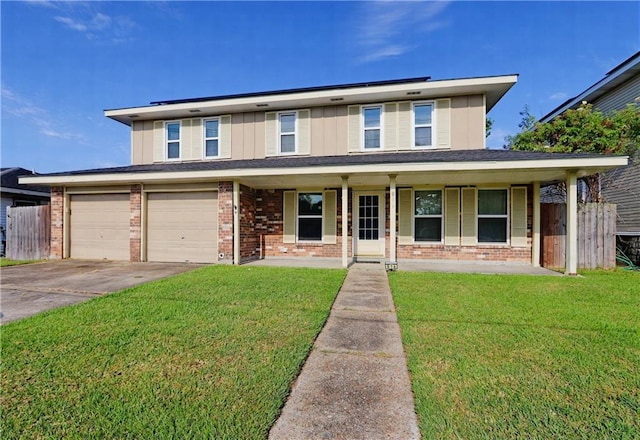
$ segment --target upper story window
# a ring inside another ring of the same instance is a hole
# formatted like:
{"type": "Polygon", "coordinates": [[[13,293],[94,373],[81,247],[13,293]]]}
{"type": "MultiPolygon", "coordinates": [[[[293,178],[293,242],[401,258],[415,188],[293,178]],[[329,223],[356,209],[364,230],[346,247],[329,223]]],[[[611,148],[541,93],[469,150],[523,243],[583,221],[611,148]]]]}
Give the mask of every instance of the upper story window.
{"type": "Polygon", "coordinates": [[[295,154],[297,150],[297,113],[295,112],[279,113],[279,154],[295,154]]]}
{"type": "Polygon", "coordinates": [[[504,189],[490,190],[478,190],[478,242],[483,243],[507,243],[507,221],[508,191],[504,189]]]}
{"type": "Polygon", "coordinates": [[[441,242],[442,238],[442,222],[443,214],[442,190],[427,190],[419,191],[415,191],[414,206],[414,233],[415,241],[437,242],[441,242]]]}
{"type": "Polygon", "coordinates": [[[362,111],[363,117],[363,129],[364,131],[363,136],[364,142],[363,146],[365,150],[372,149],[381,149],[381,130],[382,108],[381,106],[375,106],[373,107],[364,107],[362,111]]]}
{"type": "Polygon", "coordinates": [[[165,124],[166,140],[166,155],[167,159],[180,159],[180,144],[181,126],[180,122],[168,122],[165,124]]]}
{"type": "Polygon", "coordinates": [[[322,207],[323,197],[322,193],[298,193],[298,239],[316,241],[322,240],[322,207]]]}
{"type": "Polygon", "coordinates": [[[208,158],[219,157],[220,153],[219,148],[219,130],[220,120],[216,118],[217,119],[212,119],[204,120],[204,149],[205,157],[208,158]]]}
{"type": "Polygon", "coordinates": [[[433,147],[433,103],[415,103],[413,109],[414,107],[414,147],[433,147]]]}

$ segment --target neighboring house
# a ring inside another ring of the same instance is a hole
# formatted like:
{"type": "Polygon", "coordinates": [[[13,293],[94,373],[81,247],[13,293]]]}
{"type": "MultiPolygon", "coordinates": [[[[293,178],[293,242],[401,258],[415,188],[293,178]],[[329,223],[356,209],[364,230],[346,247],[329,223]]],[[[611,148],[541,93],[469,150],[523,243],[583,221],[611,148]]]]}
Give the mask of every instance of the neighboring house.
{"type": "MultiPolygon", "coordinates": [[[[345,267],[353,260],[476,260],[538,264],[540,248],[539,183],[565,179],[575,196],[576,178],[627,164],[627,157],[486,150],[485,145],[485,116],[517,81],[516,75],[440,80],[418,78],[157,102],[147,106],[107,110],[104,115],[131,128],[132,166],[59,173],[23,179],[26,183],[52,185],[52,258],[101,258],[136,261],[244,262],[252,259],[276,257],[330,257],[340,259],[345,267]]],[[[570,244],[576,242],[576,197],[570,197],[568,272],[575,273],[578,252],[570,244]]]]}
{"type": "MultiPolygon", "coordinates": [[[[605,201],[617,204],[617,235],[618,246],[624,249],[627,254],[634,259],[636,264],[640,264],[640,163],[636,163],[609,172],[604,174],[601,183],[602,195],[605,201]]],[[[575,109],[584,101],[593,104],[594,108],[604,113],[625,108],[629,104],[640,105],[640,52],[637,52],[612,70],[602,79],[575,97],[570,99],[539,120],[543,123],[548,122],[569,109],[575,109]]]]}
{"type": "Polygon", "coordinates": [[[35,173],[26,169],[17,167],[10,168],[0,168],[0,194],[1,198],[0,205],[0,239],[2,242],[0,245],[0,254],[4,255],[5,250],[4,245],[7,222],[6,215],[8,207],[21,206],[31,206],[44,204],[48,204],[50,200],[50,189],[46,186],[42,186],[22,184],[17,181],[20,176],[31,175],[35,175],[35,173]]]}

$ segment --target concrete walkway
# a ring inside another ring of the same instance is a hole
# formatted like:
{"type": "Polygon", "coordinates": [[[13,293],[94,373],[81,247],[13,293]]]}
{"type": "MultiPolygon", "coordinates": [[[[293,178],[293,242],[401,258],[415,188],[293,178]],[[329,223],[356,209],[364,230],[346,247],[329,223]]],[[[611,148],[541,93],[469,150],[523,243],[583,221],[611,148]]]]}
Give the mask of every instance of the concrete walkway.
{"type": "Polygon", "coordinates": [[[416,439],[420,437],[415,414],[413,397],[397,320],[386,273],[382,264],[355,264],[350,269],[344,284],[337,297],[328,320],[298,378],[280,417],[272,429],[269,438],[273,440],[318,439],[416,439]]]}

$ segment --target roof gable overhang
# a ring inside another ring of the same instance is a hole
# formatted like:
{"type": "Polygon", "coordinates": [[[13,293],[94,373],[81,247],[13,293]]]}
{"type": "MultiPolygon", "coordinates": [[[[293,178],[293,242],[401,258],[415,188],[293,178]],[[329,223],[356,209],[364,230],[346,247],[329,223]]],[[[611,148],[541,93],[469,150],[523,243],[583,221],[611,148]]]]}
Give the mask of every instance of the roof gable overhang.
{"type": "Polygon", "coordinates": [[[517,81],[518,75],[497,76],[430,81],[426,79],[419,81],[413,80],[353,85],[352,87],[314,88],[280,92],[239,95],[228,97],[218,97],[160,102],[155,105],[105,110],[105,116],[129,126],[136,120],[162,120],[188,118],[244,112],[265,111],[336,105],[345,105],[445,97],[480,94],[486,96],[486,107],[488,112],[517,81]]]}

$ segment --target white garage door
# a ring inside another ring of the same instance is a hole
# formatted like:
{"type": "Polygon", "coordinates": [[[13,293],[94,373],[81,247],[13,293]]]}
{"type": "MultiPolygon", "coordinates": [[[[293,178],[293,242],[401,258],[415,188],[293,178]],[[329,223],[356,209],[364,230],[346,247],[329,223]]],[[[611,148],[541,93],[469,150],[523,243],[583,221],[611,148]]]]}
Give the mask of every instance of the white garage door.
{"type": "Polygon", "coordinates": [[[125,260],[130,260],[129,239],[129,213],[130,209],[129,194],[93,194],[89,195],[71,195],[70,226],[70,258],[125,260]]]}
{"type": "Polygon", "coordinates": [[[147,260],[159,262],[185,262],[212,263],[217,261],[218,228],[217,224],[218,216],[217,192],[178,192],[174,193],[149,193],[147,209],[147,260]]]}

